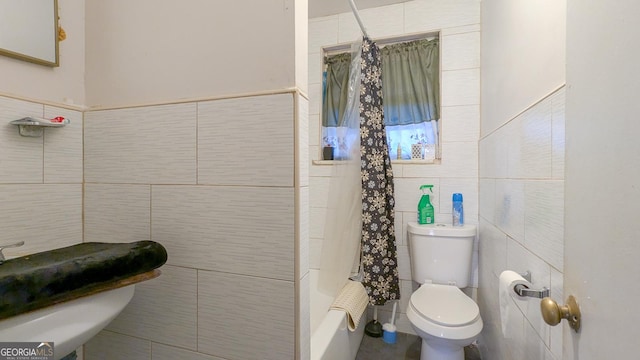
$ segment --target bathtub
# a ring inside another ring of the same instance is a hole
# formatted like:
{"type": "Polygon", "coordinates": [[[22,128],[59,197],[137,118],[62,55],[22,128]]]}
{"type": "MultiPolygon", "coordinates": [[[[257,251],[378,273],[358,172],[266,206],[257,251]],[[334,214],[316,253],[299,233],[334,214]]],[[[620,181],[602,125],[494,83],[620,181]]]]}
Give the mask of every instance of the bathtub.
{"type": "Polygon", "coordinates": [[[366,312],[363,316],[356,331],[352,332],[348,331],[346,312],[339,310],[328,310],[334,299],[322,293],[317,290],[317,282],[318,270],[310,270],[311,328],[311,340],[310,349],[311,353],[310,360],[354,360],[363,337],[366,320],[366,312]]]}

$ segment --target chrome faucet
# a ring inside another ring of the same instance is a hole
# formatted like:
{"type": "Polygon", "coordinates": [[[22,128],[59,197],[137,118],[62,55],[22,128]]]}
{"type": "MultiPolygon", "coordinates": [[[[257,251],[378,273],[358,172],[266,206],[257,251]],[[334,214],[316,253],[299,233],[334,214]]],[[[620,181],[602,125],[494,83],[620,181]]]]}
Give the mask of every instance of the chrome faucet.
{"type": "Polygon", "coordinates": [[[18,242],[4,245],[0,245],[0,264],[1,264],[5,261],[5,257],[3,253],[2,252],[5,248],[18,247],[22,246],[24,245],[24,241],[20,241],[18,242]]]}

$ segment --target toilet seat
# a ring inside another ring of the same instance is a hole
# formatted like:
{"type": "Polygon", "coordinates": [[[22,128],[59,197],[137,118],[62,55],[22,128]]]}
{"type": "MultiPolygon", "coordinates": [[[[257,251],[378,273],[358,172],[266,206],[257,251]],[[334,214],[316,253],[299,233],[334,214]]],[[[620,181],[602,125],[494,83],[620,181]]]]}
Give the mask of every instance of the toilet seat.
{"type": "Polygon", "coordinates": [[[419,315],[427,320],[443,326],[452,327],[462,326],[470,323],[476,320],[479,316],[479,309],[476,303],[455,286],[432,284],[423,284],[417,291],[412,294],[410,301],[419,315]]]}
{"type": "Polygon", "coordinates": [[[477,336],[482,329],[483,323],[476,303],[455,286],[432,284],[424,284],[413,293],[410,299],[407,314],[409,320],[419,335],[422,332],[438,338],[456,340],[469,339],[477,336]]]}

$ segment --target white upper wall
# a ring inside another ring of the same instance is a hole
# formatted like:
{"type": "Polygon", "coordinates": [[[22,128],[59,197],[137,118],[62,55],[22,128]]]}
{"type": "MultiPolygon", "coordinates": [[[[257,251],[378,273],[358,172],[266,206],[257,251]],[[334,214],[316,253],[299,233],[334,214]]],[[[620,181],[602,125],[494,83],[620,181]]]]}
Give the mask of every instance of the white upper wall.
{"type": "Polygon", "coordinates": [[[481,134],[485,136],[564,84],[566,80],[565,68],[566,54],[566,0],[483,0],[482,13],[482,118],[481,134]]]}
{"type": "Polygon", "coordinates": [[[196,0],[183,1],[157,0],[112,0],[108,1],[88,0],[86,4],[86,73],[86,103],[91,107],[121,106],[277,90],[295,87],[295,5],[307,0],[226,0],[222,1],[196,0]]]}
{"type": "Polygon", "coordinates": [[[222,1],[190,0],[186,2],[163,0],[142,0],[136,1],[58,0],[60,23],[67,33],[67,39],[60,43],[60,67],[54,68],[34,64],[0,55],[0,93],[39,101],[93,107],[113,107],[208,97],[213,97],[287,89],[296,86],[306,93],[307,21],[307,0],[228,0],[222,1]]]}
{"type": "MultiPolygon", "coordinates": [[[[309,19],[342,13],[351,11],[349,0],[308,0],[309,14],[309,19]]],[[[373,8],[405,2],[410,0],[356,0],[354,2],[359,10],[373,8]]]]}
{"type": "Polygon", "coordinates": [[[60,66],[55,68],[31,63],[3,56],[0,57],[0,93],[26,98],[35,99],[46,102],[83,105],[85,101],[84,75],[85,71],[84,55],[85,51],[85,25],[84,18],[85,2],[81,0],[58,0],[59,14],[59,23],[64,29],[67,35],[67,39],[59,43],[59,52],[60,66]]]}
{"type": "Polygon", "coordinates": [[[308,0],[295,0],[295,60],[295,72],[296,86],[305,93],[308,93],[308,34],[309,22],[307,17],[308,11],[308,0]]]}

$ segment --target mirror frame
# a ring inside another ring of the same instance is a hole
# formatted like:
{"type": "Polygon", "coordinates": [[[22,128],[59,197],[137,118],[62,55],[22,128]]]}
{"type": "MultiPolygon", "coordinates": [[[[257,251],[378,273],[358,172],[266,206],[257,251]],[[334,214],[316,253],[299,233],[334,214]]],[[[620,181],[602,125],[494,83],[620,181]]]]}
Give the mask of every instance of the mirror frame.
{"type": "MultiPolygon", "coordinates": [[[[53,34],[47,32],[46,37],[52,36],[55,42],[55,48],[54,61],[51,61],[33,56],[29,54],[25,54],[5,48],[0,48],[0,55],[3,55],[17,59],[37,64],[52,67],[59,67],[59,51],[58,28],[58,0],[45,1],[48,5],[50,3],[53,7],[53,34]]],[[[22,13],[22,18],[28,18],[28,14],[23,14],[22,13]]],[[[21,14],[12,14],[11,17],[21,16],[21,14]]],[[[14,0],[19,1],[21,0],[14,0]]]]}

